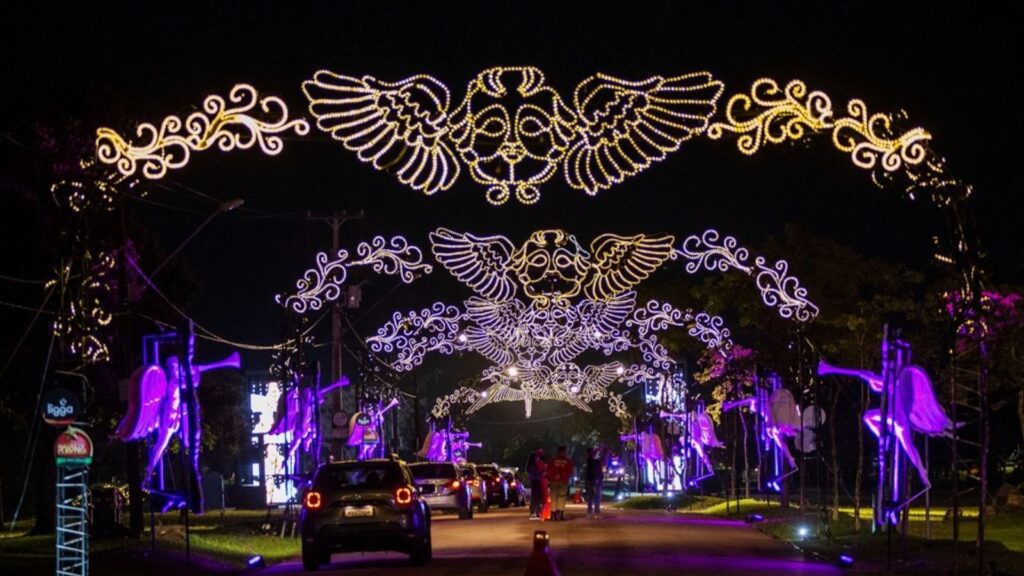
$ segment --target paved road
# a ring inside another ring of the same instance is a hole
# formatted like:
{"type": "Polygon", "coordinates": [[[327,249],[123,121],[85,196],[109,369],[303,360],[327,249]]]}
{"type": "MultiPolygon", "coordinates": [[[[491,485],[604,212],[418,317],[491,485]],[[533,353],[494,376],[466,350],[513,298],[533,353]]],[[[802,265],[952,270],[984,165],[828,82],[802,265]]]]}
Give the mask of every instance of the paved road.
{"type": "MultiPolygon", "coordinates": [[[[569,507],[567,522],[541,522],[527,520],[524,508],[477,514],[472,521],[459,521],[449,516],[435,516],[433,527],[434,561],[426,568],[411,567],[405,555],[393,553],[335,554],[330,567],[322,567],[320,573],[353,576],[457,574],[461,576],[480,575],[520,575],[530,554],[533,530],[542,529],[549,533],[553,558],[563,575],[620,576],[639,574],[646,576],[678,574],[723,576],[727,574],[756,575],[835,575],[839,571],[831,566],[804,559],[799,552],[740,522],[661,512],[611,511],[601,520],[585,519],[585,509],[569,507]]],[[[301,563],[295,560],[268,569],[265,574],[293,574],[302,572],[301,563]]]]}

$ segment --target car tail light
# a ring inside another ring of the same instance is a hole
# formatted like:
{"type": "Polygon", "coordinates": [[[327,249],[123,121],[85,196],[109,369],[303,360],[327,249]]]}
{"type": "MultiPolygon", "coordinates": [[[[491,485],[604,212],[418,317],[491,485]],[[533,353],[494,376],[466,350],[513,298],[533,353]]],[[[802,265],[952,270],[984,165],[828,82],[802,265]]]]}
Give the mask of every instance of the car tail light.
{"type": "Polygon", "coordinates": [[[471,483],[474,487],[479,487],[480,483],[479,480],[472,480],[471,483]]]}
{"type": "Polygon", "coordinates": [[[319,509],[322,505],[322,496],[319,492],[315,491],[310,491],[305,494],[304,500],[304,504],[306,509],[314,510],[319,509]]]}
{"type": "Polygon", "coordinates": [[[510,482],[510,487],[514,487],[513,488],[517,486],[517,482],[514,480],[510,482]]]}
{"type": "Polygon", "coordinates": [[[396,490],[395,495],[395,499],[397,504],[404,505],[408,504],[412,502],[412,490],[407,487],[401,487],[396,490]]]}
{"type": "Polygon", "coordinates": [[[458,480],[453,480],[450,484],[451,489],[456,490],[457,490],[461,487],[462,483],[458,480]]]}

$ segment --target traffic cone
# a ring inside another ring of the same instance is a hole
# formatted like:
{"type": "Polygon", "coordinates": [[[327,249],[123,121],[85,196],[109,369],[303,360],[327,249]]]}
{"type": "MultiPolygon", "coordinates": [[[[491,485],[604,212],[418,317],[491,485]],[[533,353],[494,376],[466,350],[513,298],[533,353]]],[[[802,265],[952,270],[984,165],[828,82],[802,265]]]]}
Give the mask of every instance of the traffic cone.
{"type": "Polygon", "coordinates": [[[534,541],[533,550],[522,576],[561,576],[559,571],[549,554],[549,537],[546,531],[541,531],[537,530],[534,535],[534,541]]]}

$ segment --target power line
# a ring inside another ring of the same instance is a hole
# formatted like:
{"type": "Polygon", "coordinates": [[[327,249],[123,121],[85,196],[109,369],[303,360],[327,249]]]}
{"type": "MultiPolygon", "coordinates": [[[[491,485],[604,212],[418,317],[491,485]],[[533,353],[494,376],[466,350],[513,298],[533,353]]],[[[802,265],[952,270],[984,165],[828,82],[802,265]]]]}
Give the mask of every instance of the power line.
{"type": "Polygon", "coordinates": [[[37,285],[45,285],[49,281],[43,280],[34,280],[26,279],[4,275],[0,275],[0,280],[3,280],[16,283],[28,284],[37,285]]]}

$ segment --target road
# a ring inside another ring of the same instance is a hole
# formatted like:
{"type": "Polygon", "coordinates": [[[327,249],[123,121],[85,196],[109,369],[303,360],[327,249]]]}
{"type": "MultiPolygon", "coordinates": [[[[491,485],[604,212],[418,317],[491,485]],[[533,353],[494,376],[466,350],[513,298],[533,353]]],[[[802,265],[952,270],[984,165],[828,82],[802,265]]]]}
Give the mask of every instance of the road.
{"type": "MultiPolygon", "coordinates": [[[[525,568],[535,530],[547,530],[552,557],[563,575],[609,576],[686,574],[691,575],[832,575],[840,573],[834,567],[805,559],[800,552],[767,536],[742,522],[656,511],[609,511],[603,519],[587,519],[583,507],[570,507],[565,522],[541,522],[528,520],[525,509],[495,510],[486,514],[477,514],[472,521],[459,521],[449,516],[435,516],[433,527],[434,560],[425,569],[410,566],[406,556],[398,553],[334,554],[330,567],[322,567],[319,573],[352,576],[389,574],[394,575],[456,574],[461,576],[480,575],[520,575],[525,568]]],[[[267,569],[266,574],[302,574],[301,564],[297,559],[267,569]]]]}

